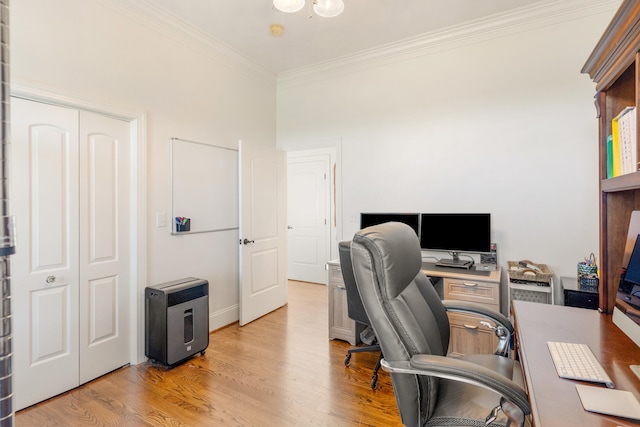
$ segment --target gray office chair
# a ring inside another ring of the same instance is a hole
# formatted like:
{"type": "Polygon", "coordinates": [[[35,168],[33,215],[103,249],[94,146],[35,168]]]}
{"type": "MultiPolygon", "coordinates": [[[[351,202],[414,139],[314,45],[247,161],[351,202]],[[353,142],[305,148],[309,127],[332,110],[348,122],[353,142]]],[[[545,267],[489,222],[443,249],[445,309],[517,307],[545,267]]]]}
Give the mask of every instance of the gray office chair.
{"type": "MultiPolygon", "coordinates": [[[[369,327],[370,323],[361,300],[356,284],[351,261],[350,248],[350,241],[339,242],[339,256],[343,278],[347,295],[348,318],[369,327]]],[[[345,366],[349,366],[352,354],[360,352],[379,352],[380,355],[372,373],[371,384],[372,391],[377,388],[378,374],[381,364],[382,355],[380,346],[375,338],[375,344],[364,346],[355,347],[348,350],[344,360],[345,366]]]]}
{"type": "MultiPolygon", "coordinates": [[[[504,356],[492,354],[463,356],[458,358],[446,357],[450,334],[446,308],[451,302],[458,311],[465,309],[458,301],[441,301],[429,280],[421,271],[421,250],[415,232],[403,223],[387,223],[360,230],[351,241],[351,257],[358,290],[384,355],[381,367],[390,372],[398,409],[404,425],[413,427],[450,426],[479,426],[488,421],[496,425],[509,426],[513,423],[523,427],[530,410],[519,363],[504,356]]],[[[514,330],[508,320],[501,314],[478,308],[475,312],[502,324],[497,334],[507,335],[514,330]]],[[[466,309],[472,310],[474,305],[468,302],[466,309]]]]}

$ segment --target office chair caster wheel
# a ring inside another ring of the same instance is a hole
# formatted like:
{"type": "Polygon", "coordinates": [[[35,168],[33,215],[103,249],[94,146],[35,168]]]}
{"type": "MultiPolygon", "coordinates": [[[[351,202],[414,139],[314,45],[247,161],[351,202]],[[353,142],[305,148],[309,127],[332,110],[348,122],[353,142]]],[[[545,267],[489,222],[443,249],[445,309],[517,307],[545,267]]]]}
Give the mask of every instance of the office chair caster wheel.
{"type": "Polygon", "coordinates": [[[348,366],[350,365],[351,353],[347,353],[347,354],[344,361],[345,366],[349,367],[348,366]]]}
{"type": "Polygon", "coordinates": [[[200,353],[201,356],[204,356],[205,354],[205,350],[202,350],[200,353]]]}

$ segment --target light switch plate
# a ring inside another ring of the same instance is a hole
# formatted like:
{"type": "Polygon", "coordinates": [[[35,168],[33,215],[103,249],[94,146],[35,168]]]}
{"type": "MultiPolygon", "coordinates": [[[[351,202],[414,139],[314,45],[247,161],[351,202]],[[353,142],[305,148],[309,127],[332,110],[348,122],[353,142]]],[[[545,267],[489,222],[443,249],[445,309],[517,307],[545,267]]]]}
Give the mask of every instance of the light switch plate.
{"type": "Polygon", "coordinates": [[[162,212],[157,212],[156,215],[156,227],[165,227],[166,225],[166,213],[162,212]]]}

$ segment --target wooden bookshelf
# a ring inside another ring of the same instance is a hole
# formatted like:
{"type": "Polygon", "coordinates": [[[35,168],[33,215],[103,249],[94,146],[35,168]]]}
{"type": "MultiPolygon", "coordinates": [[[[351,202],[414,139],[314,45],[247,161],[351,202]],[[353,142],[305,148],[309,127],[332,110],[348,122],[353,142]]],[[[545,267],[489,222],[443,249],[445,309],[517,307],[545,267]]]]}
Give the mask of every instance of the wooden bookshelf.
{"type": "Polygon", "coordinates": [[[599,309],[608,313],[612,312],[619,279],[631,212],[640,209],[640,171],[607,179],[607,138],[611,133],[612,119],[628,106],[636,106],[636,123],[640,124],[640,43],[640,0],[624,0],[607,28],[583,67],[582,72],[588,74],[596,84],[595,103],[599,122],[598,143],[599,156],[600,232],[600,276],[599,309]]]}

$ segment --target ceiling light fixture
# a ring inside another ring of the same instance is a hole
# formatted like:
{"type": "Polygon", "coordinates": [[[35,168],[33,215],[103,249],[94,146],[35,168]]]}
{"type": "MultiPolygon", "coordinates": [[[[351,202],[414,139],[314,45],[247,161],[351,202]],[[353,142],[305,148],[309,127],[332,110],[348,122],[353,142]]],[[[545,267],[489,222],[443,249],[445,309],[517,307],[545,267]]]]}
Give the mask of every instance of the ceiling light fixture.
{"type": "Polygon", "coordinates": [[[273,6],[277,9],[283,12],[289,13],[296,12],[302,9],[305,4],[305,0],[273,0],[273,6]]]}
{"type": "MultiPolygon", "coordinates": [[[[322,17],[334,17],[339,15],[343,12],[344,8],[343,0],[311,0],[315,14],[322,17]]],[[[273,6],[280,11],[289,13],[296,12],[302,9],[305,4],[305,0],[273,0],[273,6]]]]}
{"type": "Polygon", "coordinates": [[[328,18],[338,16],[343,12],[344,8],[344,4],[342,0],[314,0],[313,5],[314,3],[313,9],[316,14],[322,17],[328,18]]]}

